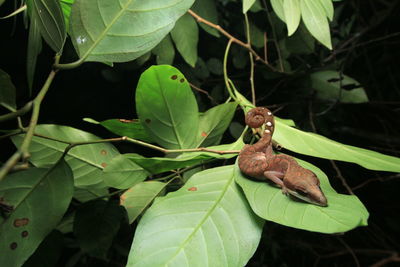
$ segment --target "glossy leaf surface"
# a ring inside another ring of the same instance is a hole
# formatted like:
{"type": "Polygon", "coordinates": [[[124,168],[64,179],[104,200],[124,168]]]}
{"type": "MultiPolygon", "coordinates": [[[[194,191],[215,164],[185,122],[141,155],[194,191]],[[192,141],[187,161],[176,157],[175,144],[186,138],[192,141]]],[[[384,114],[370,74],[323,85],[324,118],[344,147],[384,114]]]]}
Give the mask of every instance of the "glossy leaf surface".
{"type": "Polygon", "coordinates": [[[129,257],[127,266],[244,266],[255,251],[260,239],[263,223],[251,210],[245,198],[233,179],[233,166],[225,166],[200,172],[191,177],[187,183],[180,189],[156,200],[141,219],[137,228],[129,257]]]}
{"type": "Polygon", "coordinates": [[[6,177],[0,184],[0,197],[2,204],[9,205],[12,209],[5,218],[0,216],[0,252],[0,266],[21,266],[36,249],[40,243],[46,236],[57,224],[61,219],[71,200],[73,193],[73,178],[72,173],[68,165],[62,161],[51,169],[33,168],[26,171],[17,172],[6,177]]]}
{"type": "Polygon", "coordinates": [[[234,172],[236,181],[242,188],[254,212],[259,216],[267,220],[273,221],[277,223],[296,228],[323,233],[336,233],[348,231],[358,226],[366,226],[369,214],[365,207],[356,196],[345,195],[336,193],[330,185],[327,176],[318,168],[308,163],[297,160],[302,166],[313,171],[319,177],[321,184],[321,188],[328,200],[328,207],[322,207],[296,200],[283,194],[280,188],[266,182],[254,181],[242,175],[236,163],[234,172]]]}
{"type": "Polygon", "coordinates": [[[65,41],[66,35],[66,30],[63,13],[60,6],[60,2],[57,0],[28,0],[27,3],[28,9],[31,15],[31,20],[35,20],[42,36],[48,45],[56,52],[60,52],[62,49],[65,41]]]}
{"type": "MultiPolygon", "coordinates": [[[[99,143],[97,144],[92,144],[77,146],[71,149],[66,156],[65,159],[70,166],[73,172],[75,181],[75,186],[84,186],[102,183],[102,169],[116,156],[120,154],[113,145],[108,143],[99,143]]],[[[53,165],[61,156],[68,144],[34,136],[30,148],[31,156],[29,160],[33,164],[38,167],[47,167],[53,165]]],[[[98,140],[101,139],[91,134],[68,126],[52,125],[38,125],[34,133],[71,143],[76,142],[85,142],[98,140]]],[[[24,135],[13,136],[12,140],[18,148],[22,142],[24,135]]]]}
{"type": "Polygon", "coordinates": [[[167,184],[162,182],[154,181],[148,181],[139,183],[134,186],[122,194],[120,198],[120,204],[125,207],[128,214],[129,223],[133,223],[139,215],[141,215],[154,199],[156,197],[160,194],[167,184]]]}
{"type": "Polygon", "coordinates": [[[110,0],[76,0],[72,8],[71,18],[71,28],[72,40],[81,60],[88,61],[113,62],[125,62],[138,58],[156,46],[174,26],[176,22],[189,8],[193,4],[194,0],[184,0],[180,1],[170,0],[150,0],[146,1],[124,0],[108,1],[110,0]]]}
{"type": "Polygon", "coordinates": [[[198,31],[198,27],[196,22],[192,16],[188,14],[185,14],[177,21],[175,27],[172,29],[171,34],[172,39],[174,42],[177,49],[186,62],[191,66],[194,67],[197,61],[197,57],[198,31]]]}
{"type": "Polygon", "coordinates": [[[141,75],[136,92],[136,107],[139,118],[142,124],[152,139],[165,148],[189,148],[194,146],[198,129],[198,123],[199,119],[197,103],[193,93],[186,79],[181,72],[172,66],[164,65],[153,66],[148,69],[141,75]]]}
{"type": "MultiPolygon", "coordinates": [[[[124,155],[119,155],[112,159],[110,163],[103,169],[104,176],[103,177],[104,181],[108,186],[116,188],[123,189],[129,188],[136,184],[141,182],[145,180],[148,175],[148,172],[128,158],[124,155]]],[[[139,155],[137,155],[138,158],[143,158],[139,155]]]]}

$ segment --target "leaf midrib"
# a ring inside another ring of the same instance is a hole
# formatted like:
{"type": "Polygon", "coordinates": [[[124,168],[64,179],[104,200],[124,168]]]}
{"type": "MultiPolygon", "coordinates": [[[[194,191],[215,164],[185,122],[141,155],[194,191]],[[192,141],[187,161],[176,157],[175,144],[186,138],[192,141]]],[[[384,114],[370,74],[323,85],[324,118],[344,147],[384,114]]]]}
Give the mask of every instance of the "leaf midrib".
{"type": "MultiPolygon", "coordinates": [[[[225,195],[227,191],[233,180],[234,174],[233,176],[233,171],[234,170],[230,169],[231,173],[231,175],[226,184],[222,190],[220,195],[213,205],[211,207],[207,212],[202,219],[194,229],[191,234],[187,237],[179,247],[179,248],[173,256],[166,262],[165,266],[169,266],[167,265],[183,250],[186,245],[194,236],[199,230],[205,222],[211,215],[220,203],[225,195]]],[[[225,169],[221,171],[223,172],[229,169],[225,169]]],[[[218,174],[214,172],[214,176],[218,174]]]]}

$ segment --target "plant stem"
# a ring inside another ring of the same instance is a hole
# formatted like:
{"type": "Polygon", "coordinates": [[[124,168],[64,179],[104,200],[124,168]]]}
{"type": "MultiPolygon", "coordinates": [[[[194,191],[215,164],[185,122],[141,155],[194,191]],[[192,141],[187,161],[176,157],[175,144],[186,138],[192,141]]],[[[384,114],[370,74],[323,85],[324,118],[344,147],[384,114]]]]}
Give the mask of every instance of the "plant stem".
{"type": "Polygon", "coordinates": [[[3,115],[0,116],[0,122],[10,120],[23,115],[30,111],[31,110],[33,105],[32,101],[29,101],[29,102],[25,104],[25,106],[20,109],[10,113],[3,115]]]}
{"type": "MultiPolygon", "coordinates": [[[[18,162],[21,158],[25,160],[30,157],[29,151],[29,147],[37,124],[40,111],[40,105],[46,94],[58,70],[52,70],[49,75],[45,83],[40,91],[33,101],[33,108],[30,122],[28,128],[27,132],[22,143],[20,147],[5,163],[0,170],[0,181],[4,179],[4,178],[9,172],[18,162]]],[[[58,58],[55,60],[58,61],[58,58]]]]}
{"type": "MultiPolygon", "coordinates": [[[[250,65],[250,80],[252,99],[252,103],[255,107],[256,101],[255,91],[254,78],[254,62],[253,55],[250,51],[249,53],[250,65]]],[[[251,45],[250,26],[249,23],[247,13],[245,13],[245,19],[246,29],[247,43],[250,47],[251,45]]]]}

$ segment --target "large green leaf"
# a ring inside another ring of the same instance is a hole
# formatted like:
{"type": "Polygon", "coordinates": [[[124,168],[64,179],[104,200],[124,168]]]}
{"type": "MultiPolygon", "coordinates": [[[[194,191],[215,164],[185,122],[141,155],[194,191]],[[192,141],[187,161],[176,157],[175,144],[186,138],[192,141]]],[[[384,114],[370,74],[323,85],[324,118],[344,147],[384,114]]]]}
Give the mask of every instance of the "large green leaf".
{"type": "Polygon", "coordinates": [[[373,151],[336,142],[325,137],[314,133],[302,131],[284,124],[278,120],[276,120],[276,130],[272,138],[286,149],[299,153],[312,156],[355,163],[360,165],[368,169],[385,171],[400,172],[400,158],[390,156],[373,151]]]}
{"type": "Polygon", "coordinates": [[[186,79],[181,72],[172,66],[164,65],[153,66],[143,72],[138,83],[136,94],[136,107],[139,118],[144,127],[153,140],[166,148],[189,148],[194,146],[198,129],[198,120],[199,122],[198,107],[194,95],[186,79]]]}
{"type": "Polygon", "coordinates": [[[242,193],[234,181],[233,174],[233,165],[206,170],[196,174],[180,189],[163,197],[156,199],[154,203],[146,212],[140,221],[136,231],[127,266],[219,266],[244,266],[256,250],[261,236],[263,221],[254,215],[242,193]]]}
{"type": "MultiPolygon", "coordinates": [[[[116,156],[120,154],[113,145],[108,143],[93,144],[78,146],[71,149],[66,156],[65,159],[70,166],[73,172],[75,181],[75,186],[84,186],[102,183],[102,169],[116,156]]],[[[33,164],[38,167],[47,167],[53,165],[61,156],[68,144],[39,137],[33,137],[30,149],[31,156],[29,160],[33,164]]],[[[56,125],[38,125],[34,133],[71,143],[76,142],[85,142],[98,140],[101,139],[91,134],[71,127],[56,125]]],[[[21,145],[24,135],[13,136],[12,140],[17,147],[21,145]]]]}
{"type": "Polygon", "coordinates": [[[174,26],[175,23],[189,8],[193,4],[194,0],[149,0],[145,1],[127,0],[110,1],[108,0],[76,0],[72,8],[71,19],[71,37],[75,47],[81,60],[88,61],[115,62],[126,62],[137,58],[149,51],[159,43],[174,26]]]}
{"type": "MultiPolygon", "coordinates": [[[[172,170],[190,166],[201,163],[206,160],[215,159],[215,158],[222,159],[226,159],[231,158],[237,156],[237,154],[220,154],[209,152],[185,152],[175,158],[164,157],[166,158],[157,157],[147,158],[140,156],[136,154],[124,154],[124,158],[125,157],[131,160],[145,169],[151,173],[156,174],[172,170]]],[[[227,144],[209,147],[208,148],[220,151],[233,150],[240,150],[244,145],[242,140],[238,139],[237,141],[231,144],[227,144]]]]}
{"type": "Polygon", "coordinates": [[[167,184],[162,182],[154,181],[148,181],[139,183],[134,186],[122,194],[120,198],[120,204],[125,207],[128,214],[129,223],[133,223],[139,215],[141,215],[154,199],[156,197],[161,193],[167,184]]]}
{"type": "Polygon", "coordinates": [[[198,30],[198,26],[196,22],[192,16],[188,14],[185,14],[177,21],[175,26],[171,32],[171,36],[174,42],[177,49],[186,62],[193,67],[194,67],[197,61],[197,47],[199,35],[198,30]]]}
{"type": "Polygon", "coordinates": [[[356,80],[353,79],[336,71],[326,70],[328,71],[321,71],[310,74],[311,84],[312,88],[316,91],[316,95],[319,99],[335,101],[339,101],[343,103],[363,103],[368,102],[368,98],[365,91],[356,80]],[[351,86],[354,88],[348,90],[343,88],[347,86],[351,86]]]}
{"type": "Polygon", "coordinates": [[[27,77],[29,89],[30,94],[31,93],[33,84],[34,76],[36,68],[36,66],[37,58],[42,49],[42,40],[38,23],[36,19],[32,19],[30,24],[28,42],[26,68],[27,66],[27,77]]]}
{"type": "MultiPolygon", "coordinates": [[[[141,167],[136,164],[131,160],[127,159],[126,154],[123,155],[118,155],[104,168],[103,172],[105,173],[104,177],[104,181],[108,186],[116,188],[123,189],[129,188],[136,184],[141,182],[145,180],[149,173],[141,167]]],[[[143,156],[135,155],[139,158],[143,156]]]]}
{"type": "Polygon", "coordinates": [[[356,196],[345,195],[336,193],[330,185],[327,176],[318,168],[306,162],[299,161],[300,165],[311,170],[317,175],[321,182],[321,188],[328,200],[328,207],[323,207],[295,200],[283,194],[280,188],[274,186],[266,182],[254,181],[244,177],[236,163],[234,172],[236,181],[242,188],[254,212],[259,216],[267,220],[273,221],[287,226],[312,231],[326,233],[335,233],[348,231],[358,226],[365,226],[369,215],[367,210],[356,196]]]}
{"type": "MultiPolygon", "coordinates": [[[[195,2],[191,8],[194,12],[203,18],[215,24],[218,24],[218,13],[215,2],[214,0],[203,0],[199,1],[200,0],[196,1],[195,2]]],[[[216,37],[220,37],[219,31],[203,23],[199,23],[200,27],[210,34],[216,37]]]]}
{"type": "Polygon", "coordinates": [[[84,120],[91,123],[98,124],[104,127],[111,132],[117,135],[122,136],[126,136],[135,139],[137,139],[148,142],[154,142],[149,136],[143,127],[139,120],[114,119],[110,119],[99,122],[89,118],[85,118],[84,120]]]}
{"type": "Polygon", "coordinates": [[[10,267],[17,266],[21,266],[36,249],[49,232],[54,228],[61,219],[71,200],[73,192],[73,178],[72,173],[69,167],[65,162],[61,161],[57,165],[50,169],[44,169],[32,168],[26,171],[22,171],[9,175],[0,184],[0,198],[3,204],[11,205],[12,209],[9,215],[4,217],[0,216],[0,252],[0,266],[5,266],[10,267]]]}
{"type": "Polygon", "coordinates": [[[31,17],[31,21],[35,20],[42,36],[48,45],[57,53],[61,51],[63,47],[66,37],[66,30],[63,13],[61,9],[59,0],[27,0],[28,11],[31,17]]]}
{"type": "Polygon", "coordinates": [[[200,115],[199,121],[199,125],[196,143],[196,147],[206,147],[212,145],[217,145],[220,141],[224,132],[225,132],[229,125],[232,119],[237,106],[237,102],[231,102],[216,106],[208,110],[204,113],[200,115]]]}
{"type": "Polygon", "coordinates": [[[123,208],[115,202],[98,200],[85,203],[78,208],[75,215],[73,227],[73,230],[79,244],[83,251],[95,257],[106,259],[107,253],[112,243],[113,238],[117,233],[120,227],[120,223],[125,214],[123,208]]]}
{"type": "Polygon", "coordinates": [[[301,16],[301,13],[299,0],[283,0],[283,5],[285,20],[287,25],[288,31],[288,36],[290,36],[295,32],[299,25],[301,16]]]}
{"type": "Polygon", "coordinates": [[[302,19],[307,28],[314,37],[321,43],[328,48],[332,49],[329,25],[328,20],[326,16],[325,9],[322,7],[320,2],[316,0],[300,0],[300,4],[302,19]]]}
{"type": "Polygon", "coordinates": [[[165,37],[152,51],[152,53],[156,55],[156,60],[158,65],[166,64],[168,65],[172,65],[175,57],[175,49],[172,42],[170,35],[169,34],[165,36],[165,37]]]}
{"type": "Polygon", "coordinates": [[[12,111],[15,111],[16,107],[16,101],[15,99],[16,95],[16,91],[15,87],[12,82],[10,77],[7,73],[0,69],[0,105],[12,111]]]}

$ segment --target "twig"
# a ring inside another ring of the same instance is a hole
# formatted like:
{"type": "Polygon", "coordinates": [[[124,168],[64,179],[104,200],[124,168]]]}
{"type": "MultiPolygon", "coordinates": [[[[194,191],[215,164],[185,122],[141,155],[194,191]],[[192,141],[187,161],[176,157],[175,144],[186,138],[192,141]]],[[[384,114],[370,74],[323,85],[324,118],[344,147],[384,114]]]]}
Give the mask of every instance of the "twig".
{"type": "Polygon", "coordinates": [[[330,160],[331,165],[332,165],[336,172],[337,178],[339,178],[341,180],[342,184],[347,190],[349,194],[354,195],[354,193],[350,186],[348,184],[346,180],[343,176],[340,170],[337,166],[335,162],[332,160],[330,160]]]}
{"type": "Polygon", "coordinates": [[[363,187],[372,182],[376,181],[385,182],[393,179],[400,178],[400,174],[397,174],[393,175],[385,177],[372,178],[365,181],[361,183],[360,184],[353,187],[352,188],[353,191],[357,190],[363,187]]]}
{"type": "Polygon", "coordinates": [[[13,112],[3,115],[0,116],[0,122],[10,120],[16,118],[25,114],[31,110],[33,105],[32,101],[27,102],[22,108],[13,112]]]}
{"type": "Polygon", "coordinates": [[[393,253],[392,255],[377,262],[371,265],[370,267],[380,267],[385,265],[391,262],[400,262],[400,255],[399,257],[398,253],[393,253]]]}
{"type": "Polygon", "coordinates": [[[219,103],[215,101],[215,100],[207,91],[200,88],[191,83],[188,84],[193,88],[193,89],[206,95],[214,104],[218,104],[219,103]]]}
{"type": "MultiPolygon", "coordinates": [[[[33,101],[33,108],[30,122],[28,128],[27,132],[22,143],[20,147],[5,163],[0,170],[0,181],[4,179],[4,178],[9,172],[18,162],[22,158],[23,162],[24,161],[29,158],[30,154],[29,153],[29,147],[37,124],[40,111],[40,105],[46,94],[58,70],[52,70],[49,75],[45,83],[40,91],[33,101]]],[[[60,57],[56,57],[56,61],[57,63],[60,57]]]]}
{"type": "MultiPolygon", "coordinates": [[[[254,80],[254,62],[253,55],[250,51],[249,53],[250,63],[250,79],[249,77],[251,87],[252,103],[255,107],[256,101],[255,89],[254,80]]],[[[247,13],[244,14],[245,18],[246,30],[247,42],[247,44],[250,48],[251,46],[251,42],[250,27],[248,19],[247,13]]]]}
{"type": "Polygon", "coordinates": [[[217,30],[226,37],[233,42],[243,47],[249,51],[255,58],[256,61],[260,61],[261,62],[270,68],[273,71],[278,72],[280,71],[276,69],[272,66],[255,52],[251,45],[240,40],[236,38],[229,33],[220,26],[209,21],[203,18],[191,10],[189,8],[188,13],[196,19],[199,23],[203,23],[217,30]]]}
{"type": "Polygon", "coordinates": [[[339,236],[337,239],[339,240],[350,254],[352,256],[357,267],[360,267],[360,264],[358,259],[351,247],[341,238],[339,236]]]}

